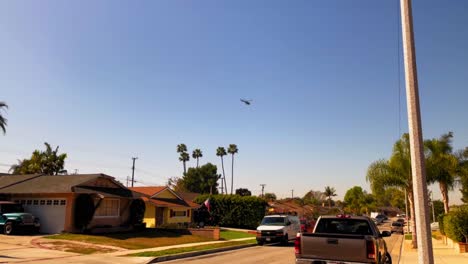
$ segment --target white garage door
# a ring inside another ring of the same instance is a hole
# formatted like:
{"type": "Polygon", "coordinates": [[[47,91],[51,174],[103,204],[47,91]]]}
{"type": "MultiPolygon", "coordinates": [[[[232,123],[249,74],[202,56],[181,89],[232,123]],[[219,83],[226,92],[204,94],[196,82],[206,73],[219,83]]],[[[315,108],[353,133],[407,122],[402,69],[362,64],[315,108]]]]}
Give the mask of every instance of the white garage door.
{"type": "Polygon", "coordinates": [[[21,203],[22,203],[25,211],[32,214],[40,219],[41,226],[40,233],[61,233],[64,229],[66,213],[66,202],[67,202],[65,198],[23,198],[20,200],[14,200],[21,203]]]}

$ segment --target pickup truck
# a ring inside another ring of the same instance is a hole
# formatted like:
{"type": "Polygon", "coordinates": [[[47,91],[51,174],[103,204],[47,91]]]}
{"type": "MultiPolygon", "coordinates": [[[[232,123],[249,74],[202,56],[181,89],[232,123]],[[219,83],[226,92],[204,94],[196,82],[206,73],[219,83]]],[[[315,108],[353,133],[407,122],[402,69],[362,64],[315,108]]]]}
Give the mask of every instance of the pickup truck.
{"type": "Polygon", "coordinates": [[[386,244],[383,238],[392,235],[389,231],[380,232],[375,224],[370,218],[362,216],[336,215],[338,216],[321,216],[318,220],[312,233],[298,233],[295,242],[295,246],[296,264],[330,264],[328,263],[343,264],[371,263],[378,264],[392,264],[391,255],[388,253],[386,244]]]}

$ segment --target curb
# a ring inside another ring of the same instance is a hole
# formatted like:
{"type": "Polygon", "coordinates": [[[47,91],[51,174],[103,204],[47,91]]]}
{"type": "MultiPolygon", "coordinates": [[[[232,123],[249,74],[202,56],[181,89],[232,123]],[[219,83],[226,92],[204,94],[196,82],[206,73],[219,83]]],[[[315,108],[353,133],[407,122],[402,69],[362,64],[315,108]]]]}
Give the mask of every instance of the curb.
{"type": "Polygon", "coordinates": [[[250,244],[234,246],[227,247],[214,249],[199,251],[190,252],[172,255],[157,257],[153,259],[146,263],[157,263],[162,262],[179,259],[192,257],[204,255],[217,253],[222,252],[235,250],[245,248],[257,246],[256,242],[255,244],[250,244]]]}

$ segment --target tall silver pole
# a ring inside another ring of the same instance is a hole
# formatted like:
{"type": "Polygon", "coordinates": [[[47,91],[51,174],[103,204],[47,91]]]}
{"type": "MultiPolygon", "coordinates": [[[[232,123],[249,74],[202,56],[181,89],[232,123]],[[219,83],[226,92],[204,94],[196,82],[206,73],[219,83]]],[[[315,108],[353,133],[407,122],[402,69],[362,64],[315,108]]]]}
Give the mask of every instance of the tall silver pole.
{"type": "Polygon", "coordinates": [[[432,241],[430,230],[428,200],[423,147],[423,142],[418,87],[416,61],[413,26],[411,0],[401,0],[401,8],[402,28],[405,72],[406,90],[408,113],[410,144],[412,175],[414,197],[415,213],[418,253],[418,259],[420,264],[434,264],[432,241]]]}

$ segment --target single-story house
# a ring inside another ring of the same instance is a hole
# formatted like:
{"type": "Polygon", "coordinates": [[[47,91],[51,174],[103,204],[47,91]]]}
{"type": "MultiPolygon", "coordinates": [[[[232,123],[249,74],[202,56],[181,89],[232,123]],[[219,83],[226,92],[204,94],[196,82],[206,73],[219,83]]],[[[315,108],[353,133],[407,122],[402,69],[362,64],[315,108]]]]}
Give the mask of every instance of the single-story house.
{"type": "Polygon", "coordinates": [[[193,216],[193,210],[201,206],[191,201],[183,199],[181,195],[173,190],[166,186],[154,186],[150,187],[134,187],[128,188],[140,195],[140,197],[145,203],[145,215],[143,220],[147,227],[152,228],[167,224],[174,224],[187,225],[192,222],[193,216]]]}
{"type": "Polygon", "coordinates": [[[32,175],[0,175],[0,196],[4,199],[21,203],[26,211],[31,213],[40,219],[42,233],[79,232],[85,229],[92,230],[97,230],[101,232],[114,231],[121,229],[127,229],[133,221],[135,213],[134,206],[139,199],[134,197],[132,192],[112,177],[104,174],[55,175],[46,175],[36,174],[32,175]],[[91,207],[91,211],[83,210],[91,207]]]}

